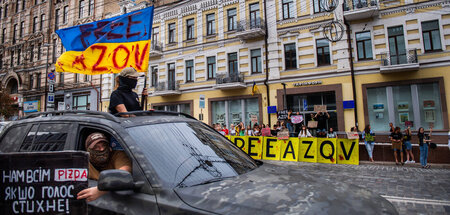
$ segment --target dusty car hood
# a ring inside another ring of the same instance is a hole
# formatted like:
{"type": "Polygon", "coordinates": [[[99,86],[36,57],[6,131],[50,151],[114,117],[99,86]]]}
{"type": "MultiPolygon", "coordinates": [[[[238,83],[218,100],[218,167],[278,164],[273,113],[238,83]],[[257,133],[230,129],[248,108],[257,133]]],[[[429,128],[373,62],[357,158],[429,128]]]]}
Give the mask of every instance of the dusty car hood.
{"type": "Polygon", "coordinates": [[[335,181],[325,180],[308,176],[308,173],[299,169],[291,169],[287,167],[273,165],[265,163],[258,168],[246,174],[233,178],[226,179],[222,181],[190,187],[182,188],[176,188],[175,191],[183,201],[193,207],[214,213],[225,214],[317,214],[397,214],[396,210],[392,204],[380,196],[354,185],[341,183],[335,181]]]}

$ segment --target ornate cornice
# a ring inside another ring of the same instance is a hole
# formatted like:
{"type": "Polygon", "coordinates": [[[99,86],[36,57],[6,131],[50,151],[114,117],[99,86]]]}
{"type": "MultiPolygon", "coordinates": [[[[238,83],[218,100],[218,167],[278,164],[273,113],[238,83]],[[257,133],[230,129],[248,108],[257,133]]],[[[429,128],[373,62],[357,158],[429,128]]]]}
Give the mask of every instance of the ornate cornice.
{"type": "Polygon", "coordinates": [[[449,7],[450,5],[450,0],[438,0],[436,1],[432,1],[420,3],[409,5],[402,6],[390,9],[388,9],[380,10],[380,15],[383,16],[389,15],[397,13],[405,12],[408,14],[414,13],[416,9],[423,9],[431,7],[440,6],[445,7],[449,7]]]}

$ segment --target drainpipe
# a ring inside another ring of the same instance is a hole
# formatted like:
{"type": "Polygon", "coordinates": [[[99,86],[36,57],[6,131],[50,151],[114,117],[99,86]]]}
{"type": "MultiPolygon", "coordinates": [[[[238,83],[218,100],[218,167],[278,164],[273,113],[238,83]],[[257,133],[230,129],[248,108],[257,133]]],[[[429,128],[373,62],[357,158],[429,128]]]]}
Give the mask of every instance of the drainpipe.
{"type": "MultiPolygon", "coordinates": [[[[264,81],[264,84],[266,87],[267,106],[270,106],[270,95],[269,93],[270,91],[268,83],[269,74],[268,55],[268,32],[267,17],[267,13],[266,0],[263,1],[264,5],[264,9],[265,23],[265,63],[266,77],[264,81]]],[[[271,120],[270,113],[268,113],[267,115],[268,117],[268,121],[270,127],[271,125],[271,120]]]]}
{"type": "Polygon", "coordinates": [[[358,126],[358,122],[357,105],[356,93],[355,82],[354,67],[353,60],[352,45],[351,41],[350,24],[345,20],[344,11],[344,5],[342,5],[343,19],[346,29],[348,40],[347,38],[348,43],[349,59],[351,75],[352,83],[352,88],[353,98],[355,106],[354,111],[355,125],[359,130],[358,126]]]}

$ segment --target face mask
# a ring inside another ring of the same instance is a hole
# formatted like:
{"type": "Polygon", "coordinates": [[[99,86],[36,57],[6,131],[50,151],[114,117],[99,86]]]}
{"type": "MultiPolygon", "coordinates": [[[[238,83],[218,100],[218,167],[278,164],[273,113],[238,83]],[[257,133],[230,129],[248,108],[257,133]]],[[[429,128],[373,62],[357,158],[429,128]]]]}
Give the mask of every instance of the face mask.
{"type": "Polygon", "coordinates": [[[98,151],[91,149],[86,150],[89,152],[89,160],[93,166],[94,165],[97,168],[104,169],[102,168],[106,168],[108,162],[110,157],[111,152],[109,148],[104,149],[106,150],[100,151],[98,151]]]}
{"type": "Polygon", "coordinates": [[[133,79],[120,76],[119,77],[119,86],[124,89],[128,89],[131,90],[135,88],[137,84],[137,80],[133,79]]]}

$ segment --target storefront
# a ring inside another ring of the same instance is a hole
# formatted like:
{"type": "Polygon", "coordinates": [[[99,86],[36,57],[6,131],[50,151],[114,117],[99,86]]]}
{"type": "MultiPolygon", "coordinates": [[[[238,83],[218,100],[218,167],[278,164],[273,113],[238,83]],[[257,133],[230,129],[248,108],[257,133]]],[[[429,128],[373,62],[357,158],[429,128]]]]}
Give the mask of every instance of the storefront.
{"type": "Polygon", "coordinates": [[[362,84],[364,100],[364,112],[366,123],[370,124],[373,130],[380,131],[389,131],[389,123],[391,122],[402,129],[409,127],[413,130],[417,130],[421,127],[427,128],[432,127],[436,130],[443,130],[448,128],[447,106],[445,100],[444,78],[430,78],[428,79],[411,80],[366,84],[362,84]]]}
{"type": "Polygon", "coordinates": [[[263,122],[262,117],[262,110],[261,95],[257,95],[253,96],[242,96],[232,97],[212,98],[208,99],[209,103],[209,124],[213,124],[218,123],[229,126],[232,124],[236,125],[243,121],[245,126],[250,125],[260,124],[263,122]]]}

